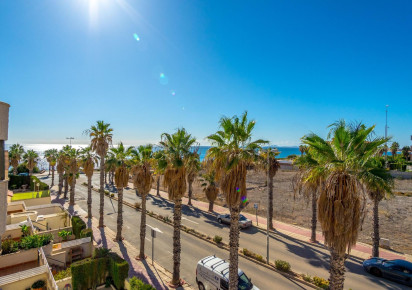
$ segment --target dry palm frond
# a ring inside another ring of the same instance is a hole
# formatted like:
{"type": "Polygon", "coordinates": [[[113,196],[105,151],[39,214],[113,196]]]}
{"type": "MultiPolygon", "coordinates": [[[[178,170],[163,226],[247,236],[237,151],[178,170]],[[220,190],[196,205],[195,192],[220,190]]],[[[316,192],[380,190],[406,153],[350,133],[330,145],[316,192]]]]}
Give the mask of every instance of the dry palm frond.
{"type": "Polygon", "coordinates": [[[246,162],[239,162],[238,164],[229,170],[224,173],[220,175],[220,184],[222,192],[224,192],[227,204],[231,207],[236,207],[240,205],[241,199],[247,197],[246,184],[246,162]]]}
{"type": "Polygon", "coordinates": [[[214,202],[218,196],[219,190],[215,185],[211,184],[210,184],[204,188],[204,191],[207,198],[209,202],[214,202]]]}
{"type": "Polygon", "coordinates": [[[115,181],[116,187],[121,188],[127,187],[128,183],[129,175],[129,173],[126,167],[124,165],[116,168],[115,173],[115,181]]]}
{"type": "Polygon", "coordinates": [[[133,178],[133,183],[139,193],[144,194],[148,194],[150,191],[152,184],[153,180],[151,172],[150,167],[147,163],[143,165],[139,165],[135,166],[132,168],[133,178]]]}
{"type": "Polygon", "coordinates": [[[321,192],[318,202],[318,213],[326,245],[334,249],[341,254],[345,254],[346,250],[350,251],[352,247],[356,243],[358,232],[363,220],[365,204],[365,199],[362,186],[356,177],[345,172],[334,172],[326,179],[325,186],[321,192]]]}
{"type": "Polygon", "coordinates": [[[168,190],[169,199],[174,200],[178,200],[182,198],[186,190],[186,171],[184,166],[180,167],[170,167],[166,168],[164,175],[164,185],[168,190]]]}
{"type": "Polygon", "coordinates": [[[91,177],[93,175],[94,169],[94,163],[92,159],[93,158],[90,158],[86,159],[86,160],[83,165],[83,169],[86,175],[86,176],[91,177]]]}

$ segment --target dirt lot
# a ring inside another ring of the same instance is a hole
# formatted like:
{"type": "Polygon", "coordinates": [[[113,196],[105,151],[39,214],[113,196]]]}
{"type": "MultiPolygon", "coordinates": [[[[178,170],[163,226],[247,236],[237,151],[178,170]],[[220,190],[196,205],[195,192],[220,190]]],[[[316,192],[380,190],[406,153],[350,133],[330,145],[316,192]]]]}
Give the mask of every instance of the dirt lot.
{"type": "MultiPolygon", "coordinates": [[[[381,201],[379,210],[381,227],[381,237],[389,239],[392,248],[397,251],[405,253],[412,254],[412,180],[395,180],[395,192],[403,193],[405,195],[397,195],[387,200],[381,201]]],[[[304,197],[294,193],[292,187],[292,179],[295,174],[294,171],[279,170],[275,177],[274,186],[274,199],[275,219],[285,222],[305,227],[310,228],[311,208],[308,202],[304,197]]],[[[247,180],[248,198],[250,203],[245,210],[254,214],[253,203],[259,203],[259,215],[266,216],[267,192],[265,184],[266,177],[262,174],[250,170],[247,180]]],[[[360,233],[359,240],[365,243],[371,243],[371,235],[373,230],[372,223],[372,204],[368,199],[366,217],[360,233]]],[[[194,187],[194,194],[196,199],[207,201],[202,191],[199,183],[195,182],[194,187]]],[[[225,205],[224,197],[220,194],[216,202],[218,205],[225,205]]],[[[320,226],[318,223],[318,228],[320,231],[320,226]]]]}

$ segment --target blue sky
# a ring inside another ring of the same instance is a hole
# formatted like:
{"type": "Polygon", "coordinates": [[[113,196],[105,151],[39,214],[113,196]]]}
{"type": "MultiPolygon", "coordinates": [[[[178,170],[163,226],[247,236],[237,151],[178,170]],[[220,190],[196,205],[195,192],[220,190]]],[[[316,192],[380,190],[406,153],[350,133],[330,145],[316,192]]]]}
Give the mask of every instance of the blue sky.
{"type": "Polygon", "coordinates": [[[298,145],[300,137],[310,131],[326,136],[326,126],[340,118],[362,121],[369,125],[376,124],[376,133],[383,136],[385,123],[385,104],[389,105],[389,134],[402,145],[411,145],[412,125],[412,1],[165,1],[88,0],[32,1],[0,1],[0,100],[11,104],[9,143],[64,143],[67,136],[74,136],[77,143],[84,143],[88,139],[81,133],[97,120],[102,119],[112,124],[115,140],[131,144],[158,142],[161,132],[171,132],[182,125],[205,145],[204,137],[216,131],[219,117],[240,114],[246,109],[257,122],[255,136],[279,145],[298,145]]]}

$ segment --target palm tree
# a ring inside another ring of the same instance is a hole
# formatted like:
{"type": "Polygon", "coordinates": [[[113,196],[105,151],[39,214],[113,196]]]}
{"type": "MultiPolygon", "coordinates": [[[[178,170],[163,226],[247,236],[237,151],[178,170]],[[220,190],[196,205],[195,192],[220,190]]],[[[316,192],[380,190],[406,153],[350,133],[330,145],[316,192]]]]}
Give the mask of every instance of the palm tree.
{"type": "Polygon", "coordinates": [[[161,161],[165,156],[163,151],[162,150],[158,150],[153,153],[153,157],[156,161],[157,162],[153,162],[154,176],[155,174],[156,182],[156,196],[160,196],[160,184],[161,176],[164,175],[164,168],[162,168],[161,164],[163,164],[161,161]]]}
{"type": "Polygon", "coordinates": [[[311,236],[310,241],[314,243],[317,242],[316,236],[317,222],[317,208],[318,194],[323,184],[323,168],[319,166],[318,162],[312,157],[311,151],[309,148],[305,155],[299,157],[294,161],[294,165],[298,167],[299,171],[294,180],[295,190],[304,195],[307,200],[311,199],[312,210],[311,229],[311,236]]]}
{"type": "Polygon", "coordinates": [[[346,125],[343,120],[332,125],[330,133],[331,140],[327,141],[313,133],[302,138],[302,142],[309,146],[309,150],[317,164],[309,173],[307,181],[317,180],[316,175],[312,180],[311,175],[320,174],[324,182],[321,187],[318,202],[318,213],[325,241],[325,245],[329,247],[331,253],[330,266],[330,289],[343,289],[345,268],[346,250],[350,252],[352,246],[356,244],[359,228],[363,219],[365,203],[365,197],[362,190],[365,185],[370,187],[380,181],[379,177],[375,175],[368,164],[382,145],[388,140],[384,138],[372,138],[374,126],[367,128],[362,123],[355,126],[346,125]]]}
{"type": "Polygon", "coordinates": [[[404,146],[402,149],[402,154],[406,161],[410,160],[409,159],[410,153],[410,147],[408,146],[404,146]]]}
{"type": "Polygon", "coordinates": [[[59,176],[58,187],[58,195],[60,195],[62,193],[63,183],[65,168],[65,155],[63,150],[60,150],[57,157],[57,164],[56,168],[59,176]]]}
{"type": "Polygon", "coordinates": [[[121,141],[118,146],[110,149],[114,156],[116,161],[115,182],[118,192],[118,209],[117,224],[117,228],[116,241],[120,241],[124,238],[122,236],[123,216],[123,188],[128,186],[129,175],[128,164],[130,160],[129,159],[131,153],[132,147],[125,148],[121,141]]]}
{"type": "Polygon", "coordinates": [[[67,172],[67,181],[70,187],[70,194],[69,205],[72,206],[74,205],[75,191],[75,186],[79,171],[78,157],[79,153],[76,149],[70,147],[70,149],[65,153],[67,154],[66,165],[65,171],[67,172]]]}
{"type": "Polygon", "coordinates": [[[95,165],[98,164],[98,157],[92,152],[91,147],[87,147],[81,150],[80,161],[82,167],[84,172],[87,177],[88,183],[88,196],[87,200],[88,210],[88,218],[92,218],[92,179],[95,165]]]}
{"type": "Polygon", "coordinates": [[[108,123],[104,123],[104,121],[97,121],[96,125],[91,126],[86,132],[91,139],[91,149],[99,155],[100,159],[100,207],[99,211],[100,215],[99,222],[99,227],[104,227],[104,187],[105,165],[105,157],[107,153],[109,146],[112,141],[112,134],[113,130],[108,123]]]}
{"type": "Polygon", "coordinates": [[[219,191],[219,190],[216,184],[215,175],[215,173],[212,169],[211,171],[200,176],[203,178],[200,181],[202,182],[201,185],[206,196],[209,202],[209,207],[208,211],[213,213],[213,209],[214,203],[218,195],[219,191]]]}
{"type": "Polygon", "coordinates": [[[20,161],[25,153],[23,146],[17,143],[10,146],[9,151],[10,164],[13,168],[13,174],[15,175],[19,174],[18,173],[17,169],[20,161]]]}
{"type": "Polygon", "coordinates": [[[165,155],[164,158],[158,158],[159,166],[164,168],[164,186],[167,188],[169,199],[174,201],[174,209],[173,224],[174,228],[173,235],[173,277],[171,283],[176,286],[181,284],[180,277],[180,256],[181,250],[180,235],[182,202],[182,198],[186,190],[186,161],[191,152],[190,150],[192,145],[196,142],[196,139],[183,128],[178,130],[173,134],[163,133],[161,136],[162,141],[160,143],[165,155]]]}
{"type": "Polygon", "coordinates": [[[138,148],[131,151],[132,159],[134,166],[132,167],[133,177],[133,182],[136,189],[140,192],[141,198],[141,214],[140,237],[140,251],[138,259],[145,259],[145,254],[144,247],[145,249],[146,227],[146,198],[149,193],[150,192],[153,180],[151,169],[151,165],[153,162],[153,151],[152,153],[153,145],[147,145],[145,146],[139,146],[138,148]]]}
{"type": "Polygon", "coordinates": [[[307,148],[308,150],[307,146],[303,145],[300,145],[299,148],[300,153],[301,151],[301,155],[302,155],[307,152],[307,148]]]}
{"type": "Polygon", "coordinates": [[[114,176],[116,168],[116,159],[113,153],[109,151],[106,156],[105,161],[105,171],[109,173],[109,184],[113,186],[114,184],[114,176]]]}
{"type": "Polygon", "coordinates": [[[379,220],[379,205],[380,201],[387,196],[391,196],[394,183],[393,178],[377,159],[372,159],[367,165],[369,169],[368,175],[364,178],[367,191],[369,197],[373,202],[373,238],[372,257],[379,257],[379,246],[380,238],[379,227],[380,229],[379,220]]]}
{"type": "Polygon", "coordinates": [[[49,173],[51,167],[52,176],[51,187],[55,186],[54,185],[54,175],[55,167],[57,162],[58,150],[56,149],[49,149],[44,152],[44,155],[49,164],[49,173]]]}
{"type": "Polygon", "coordinates": [[[194,152],[190,154],[186,160],[186,170],[187,174],[188,190],[188,205],[192,205],[191,198],[192,200],[193,187],[193,183],[197,175],[201,168],[201,165],[198,152],[194,152]]]}
{"type": "Polygon", "coordinates": [[[26,165],[29,170],[29,175],[31,176],[34,168],[37,164],[39,156],[34,150],[28,150],[23,156],[24,161],[26,165]]]}
{"type": "MultiPolygon", "coordinates": [[[[60,170],[62,174],[61,187],[63,188],[64,186],[64,199],[67,199],[67,195],[69,190],[69,181],[68,181],[70,173],[69,169],[70,161],[70,152],[73,148],[68,145],[65,145],[59,153],[59,161],[58,170],[60,170]]],[[[59,179],[59,194],[61,194],[60,181],[59,179]]]]}
{"type": "MultiPolygon", "coordinates": [[[[269,224],[269,229],[272,230],[274,229],[273,224],[273,182],[274,177],[280,167],[280,165],[276,158],[279,153],[277,149],[273,150],[261,150],[259,161],[260,165],[268,175],[269,178],[268,183],[268,197],[269,201],[268,208],[269,206],[268,213],[267,221],[269,224]]],[[[302,157],[304,152],[302,151],[302,157]]]]}
{"type": "Polygon", "coordinates": [[[390,147],[391,153],[393,157],[394,158],[397,154],[398,149],[399,151],[399,147],[400,147],[398,142],[393,142],[390,147]]]}
{"type": "Polygon", "coordinates": [[[255,121],[249,121],[246,112],[241,116],[235,116],[231,118],[223,117],[219,120],[220,130],[206,138],[211,142],[212,146],[208,151],[206,158],[210,162],[212,167],[216,172],[216,176],[219,181],[221,191],[225,194],[226,202],[230,210],[231,217],[230,236],[229,289],[238,289],[238,257],[239,235],[239,229],[238,225],[240,209],[241,198],[247,196],[246,187],[246,181],[247,167],[255,162],[258,157],[258,150],[261,149],[261,145],[269,142],[260,139],[255,141],[251,141],[253,129],[255,125],[255,121]]]}

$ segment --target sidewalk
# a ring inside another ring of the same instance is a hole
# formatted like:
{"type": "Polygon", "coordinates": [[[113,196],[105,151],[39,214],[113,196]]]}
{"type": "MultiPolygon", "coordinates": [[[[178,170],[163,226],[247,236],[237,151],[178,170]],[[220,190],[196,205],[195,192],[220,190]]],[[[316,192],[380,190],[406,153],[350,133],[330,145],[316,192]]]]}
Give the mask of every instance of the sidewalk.
{"type": "MultiPolygon", "coordinates": [[[[79,216],[87,223],[92,222],[93,238],[95,247],[102,247],[110,249],[128,262],[130,267],[129,272],[129,278],[135,276],[143,281],[152,285],[157,289],[169,289],[166,284],[172,280],[172,274],[164,268],[155,262],[152,266],[152,260],[148,257],[143,261],[136,260],[135,257],[139,255],[139,250],[126,240],[119,242],[113,241],[117,234],[107,226],[102,229],[98,228],[98,220],[94,216],[90,221],[86,218],[88,213],[78,206],[76,204],[71,212],[79,216]]],[[[64,203],[57,199],[57,197],[54,193],[52,196],[52,201],[62,204],[68,211],[68,202],[64,203]]],[[[176,289],[194,289],[190,285],[186,284],[176,289]]]]}
{"type": "MultiPolygon", "coordinates": [[[[292,225],[274,220],[273,223],[275,230],[284,234],[308,243],[311,236],[311,230],[301,227],[292,225]]],[[[368,259],[372,254],[372,247],[373,246],[358,242],[352,249],[350,255],[364,259],[368,259]]],[[[380,248],[379,250],[380,256],[386,259],[402,259],[412,261],[412,256],[380,248]]],[[[208,203],[192,199],[192,206],[204,211],[208,211],[209,207],[208,203]]],[[[258,220],[259,228],[266,231],[267,219],[258,215],[258,220]]],[[[229,209],[215,204],[214,207],[214,211],[219,214],[229,213],[229,209]]],[[[251,220],[252,220],[254,225],[257,226],[256,220],[256,216],[248,213],[241,213],[244,215],[251,220]]],[[[325,242],[321,232],[317,232],[317,240],[322,244],[325,242]]],[[[163,191],[160,191],[161,197],[168,199],[168,194],[163,191]]],[[[189,199],[185,197],[182,200],[183,204],[187,204],[189,199]]],[[[156,190],[153,188],[149,194],[156,195],[156,190]]]]}

